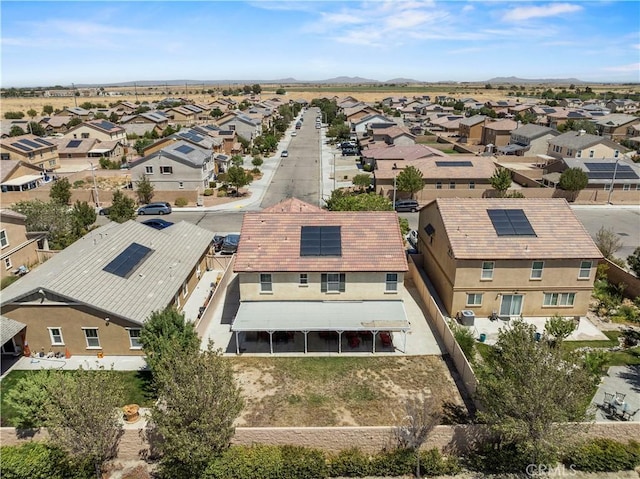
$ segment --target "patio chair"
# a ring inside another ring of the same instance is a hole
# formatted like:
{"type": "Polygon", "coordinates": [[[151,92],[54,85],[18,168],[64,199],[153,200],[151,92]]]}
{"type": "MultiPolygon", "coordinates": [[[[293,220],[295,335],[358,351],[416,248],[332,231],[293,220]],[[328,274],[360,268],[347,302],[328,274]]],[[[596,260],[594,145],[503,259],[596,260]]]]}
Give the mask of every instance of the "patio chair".
{"type": "Polygon", "coordinates": [[[626,394],[625,394],[617,392],[615,394],[615,400],[618,404],[622,404],[623,403],[626,396],[626,394]]]}
{"type": "Polygon", "coordinates": [[[636,409],[636,410],[632,412],[624,411],[622,415],[622,420],[627,421],[628,421],[632,420],[635,415],[640,411],[640,409],[636,409]]]}
{"type": "Polygon", "coordinates": [[[612,401],[613,403],[615,397],[614,394],[605,392],[604,395],[604,400],[602,406],[602,408],[606,411],[610,411],[612,407],[612,401]]]}

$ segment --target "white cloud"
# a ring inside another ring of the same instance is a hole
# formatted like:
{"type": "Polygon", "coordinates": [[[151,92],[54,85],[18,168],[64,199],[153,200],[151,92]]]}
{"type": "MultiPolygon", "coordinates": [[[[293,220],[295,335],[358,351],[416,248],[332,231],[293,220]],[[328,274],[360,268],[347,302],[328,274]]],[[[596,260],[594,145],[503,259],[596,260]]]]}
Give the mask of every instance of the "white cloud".
{"type": "Polygon", "coordinates": [[[473,5],[467,4],[462,8],[462,12],[466,13],[475,10],[475,7],[473,5]]]}
{"type": "Polygon", "coordinates": [[[603,70],[613,72],[640,72],[640,63],[633,63],[631,64],[623,65],[607,67],[604,67],[603,70]]]}
{"type": "Polygon", "coordinates": [[[525,21],[534,18],[552,17],[580,11],[584,8],[579,5],[564,3],[552,3],[547,5],[535,6],[517,7],[504,14],[503,20],[512,22],[525,21]]]}

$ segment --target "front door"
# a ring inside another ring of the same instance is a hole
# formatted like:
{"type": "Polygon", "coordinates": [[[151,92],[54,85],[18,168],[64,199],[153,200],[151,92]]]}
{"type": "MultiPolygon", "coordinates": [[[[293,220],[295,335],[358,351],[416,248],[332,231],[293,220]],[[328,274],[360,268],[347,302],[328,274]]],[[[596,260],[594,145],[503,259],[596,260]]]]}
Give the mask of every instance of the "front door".
{"type": "Polygon", "coordinates": [[[503,294],[502,299],[500,310],[500,316],[520,316],[522,311],[523,295],[519,294],[503,294]]]}

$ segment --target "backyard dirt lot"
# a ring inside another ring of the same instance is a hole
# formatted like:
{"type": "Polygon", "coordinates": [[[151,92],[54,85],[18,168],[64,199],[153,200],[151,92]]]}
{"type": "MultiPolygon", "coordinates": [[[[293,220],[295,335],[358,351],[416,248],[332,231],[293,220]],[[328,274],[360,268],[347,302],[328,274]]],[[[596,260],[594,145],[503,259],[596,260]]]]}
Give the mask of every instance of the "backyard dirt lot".
{"type": "Polygon", "coordinates": [[[357,358],[351,357],[297,358],[233,358],[234,369],[246,403],[242,414],[236,424],[240,426],[261,427],[379,426],[397,424],[404,415],[403,399],[421,393],[434,398],[445,410],[458,410],[464,407],[463,401],[442,357],[438,356],[414,356],[410,357],[377,357],[357,358]]]}

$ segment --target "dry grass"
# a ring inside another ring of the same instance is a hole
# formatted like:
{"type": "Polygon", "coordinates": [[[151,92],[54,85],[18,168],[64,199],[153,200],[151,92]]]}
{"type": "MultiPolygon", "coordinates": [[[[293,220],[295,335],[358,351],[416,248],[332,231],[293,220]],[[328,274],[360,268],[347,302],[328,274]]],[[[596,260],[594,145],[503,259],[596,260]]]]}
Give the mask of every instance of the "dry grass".
{"type": "Polygon", "coordinates": [[[439,404],[449,403],[462,406],[463,402],[442,358],[435,356],[407,357],[355,357],[237,358],[233,360],[237,378],[246,401],[245,408],[237,424],[250,427],[371,426],[393,425],[398,421],[393,414],[402,414],[402,400],[419,392],[433,396],[439,404]]]}

